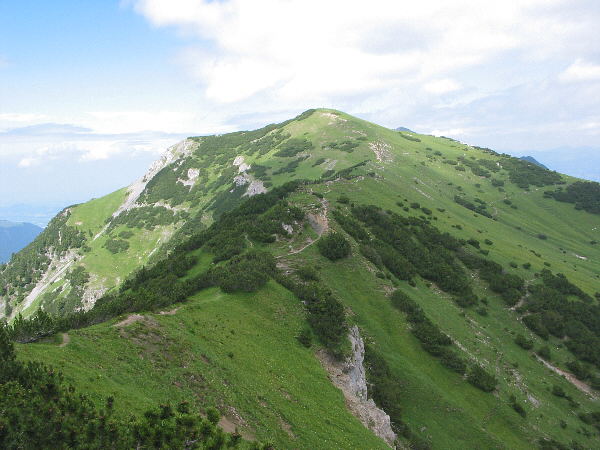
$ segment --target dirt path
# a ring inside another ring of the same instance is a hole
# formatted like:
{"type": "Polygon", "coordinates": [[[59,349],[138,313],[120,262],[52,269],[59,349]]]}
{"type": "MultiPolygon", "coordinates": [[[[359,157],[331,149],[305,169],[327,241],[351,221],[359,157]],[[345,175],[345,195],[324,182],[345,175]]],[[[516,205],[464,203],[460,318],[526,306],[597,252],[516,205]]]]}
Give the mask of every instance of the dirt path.
{"type": "Polygon", "coordinates": [[[514,311],[524,305],[525,301],[525,300],[527,297],[527,295],[523,296],[522,296],[517,303],[513,306],[509,308],[509,310],[514,311]]]}
{"type": "Polygon", "coordinates": [[[123,327],[131,324],[144,319],[144,316],[139,314],[131,314],[125,319],[112,326],[117,327],[123,327]]]}
{"type": "Polygon", "coordinates": [[[59,347],[63,347],[67,346],[70,342],[70,335],[69,337],[68,333],[62,333],[62,342],[59,346],[59,347]]]}
{"type": "Polygon", "coordinates": [[[515,305],[509,308],[509,310],[514,311],[524,305],[524,304],[526,300],[529,296],[530,295],[528,289],[528,288],[535,279],[529,279],[531,280],[526,280],[524,284],[525,292],[526,292],[519,300],[515,305]]]}
{"type": "Polygon", "coordinates": [[[587,394],[594,399],[598,398],[590,386],[578,379],[573,375],[567,372],[562,370],[551,364],[537,355],[535,355],[538,360],[546,367],[559,375],[564,377],[568,381],[581,391],[587,394]]]}
{"type": "Polygon", "coordinates": [[[323,210],[319,215],[309,214],[308,216],[308,220],[310,224],[313,229],[318,235],[317,239],[313,240],[309,238],[306,244],[300,248],[295,250],[290,250],[287,255],[281,255],[276,258],[279,258],[299,253],[315,243],[324,233],[328,231],[329,227],[328,221],[329,203],[325,198],[320,200],[323,210]]]}

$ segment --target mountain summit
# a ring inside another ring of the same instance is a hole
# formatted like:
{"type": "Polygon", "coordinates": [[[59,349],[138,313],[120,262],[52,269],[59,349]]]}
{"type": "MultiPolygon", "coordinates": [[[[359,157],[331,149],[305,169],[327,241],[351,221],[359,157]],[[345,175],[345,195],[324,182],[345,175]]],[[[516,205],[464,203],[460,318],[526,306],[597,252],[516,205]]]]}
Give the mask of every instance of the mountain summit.
{"type": "Polygon", "coordinates": [[[149,406],[184,401],[210,418],[222,428],[248,441],[270,442],[276,448],[569,448],[594,448],[598,441],[598,390],[600,386],[600,314],[598,284],[600,273],[600,185],[550,171],[510,156],[450,139],[388,129],[335,110],[317,109],[258,130],[189,138],[170,148],[138,181],[105,197],[64,209],[33,242],[1,269],[1,313],[9,322],[6,333],[17,345],[18,360],[43,362],[57,367],[101,409],[109,396],[115,400],[113,417],[155,417],[144,413],[149,406]]]}
{"type": "Polygon", "coordinates": [[[525,161],[530,162],[539,166],[545,169],[548,169],[548,167],[536,160],[534,157],[530,156],[524,156],[520,157],[520,159],[525,161]]]}

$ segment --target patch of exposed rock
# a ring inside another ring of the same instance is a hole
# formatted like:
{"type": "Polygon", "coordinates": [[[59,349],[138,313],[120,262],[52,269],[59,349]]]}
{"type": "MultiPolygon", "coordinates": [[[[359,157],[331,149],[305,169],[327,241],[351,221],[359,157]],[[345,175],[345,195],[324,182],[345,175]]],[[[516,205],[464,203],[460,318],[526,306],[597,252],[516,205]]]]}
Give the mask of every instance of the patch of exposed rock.
{"type": "Polygon", "coordinates": [[[60,255],[57,255],[52,253],[48,255],[51,259],[47,269],[45,271],[41,278],[19,306],[13,310],[12,317],[13,317],[26,309],[53,283],[63,276],[72,265],[82,257],[74,250],[70,250],[60,255]]]}
{"type": "Polygon", "coordinates": [[[368,144],[370,148],[375,154],[377,161],[382,162],[391,162],[392,160],[391,149],[390,145],[382,141],[377,141],[368,144]]]}
{"type": "Polygon", "coordinates": [[[251,167],[250,165],[245,163],[244,158],[244,156],[240,155],[241,156],[237,156],[234,160],[233,165],[238,167],[238,172],[240,173],[244,173],[248,171],[251,167]]]}
{"type": "MultiPolygon", "coordinates": [[[[177,160],[190,155],[194,146],[194,141],[186,139],[172,146],[156,161],[152,165],[143,177],[137,180],[128,187],[128,194],[125,200],[113,214],[115,218],[123,212],[132,208],[148,184],[163,168],[177,160]]],[[[190,173],[188,170],[188,183],[190,178],[190,173]]]]}
{"type": "Polygon", "coordinates": [[[266,193],[267,190],[262,181],[255,178],[246,172],[252,167],[244,162],[244,158],[241,154],[234,159],[233,165],[238,167],[238,171],[240,174],[235,177],[233,181],[237,187],[242,186],[248,184],[248,187],[246,191],[242,196],[248,196],[250,197],[259,194],[266,193]]]}
{"type": "Polygon", "coordinates": [[[178,179],[178,182],[182,183],[183,185],[188,186],[191,188],[195,183],[198,178],[200,173],[199,169],[193,168],[189,168],[187,174],[187,179],[178,179]]]}
{"type": "MultiPolygon", "coordinates": [[[[91,309],[99,298],[100,298],[106,293],[108,289],[104,286],[96,287],[90,287],[91,281],[85,288],[84,292],[82,296],[82,300],[81,309],[87,311],[91,309]]],[[[91,274],[92,281],[96,281],[98,277],[94,274],[91,274]]]]}
{"type": "Polygon", "coordinates": [[[345,361],[341,362],[336,360],[324,351],[319,351],[317,355],[322,364],[328,372],[332,383],[343,392],[348,410],[377,436],[384,440],[389,446],[394,447],[397,436],[392,430],[390,417],[381,409],[376,406],[373,400],[368,398],[368,392],[364,364],[364,344],[357,326],[351,328],[348,338],[352,346],[352,355],[345,361]]]}

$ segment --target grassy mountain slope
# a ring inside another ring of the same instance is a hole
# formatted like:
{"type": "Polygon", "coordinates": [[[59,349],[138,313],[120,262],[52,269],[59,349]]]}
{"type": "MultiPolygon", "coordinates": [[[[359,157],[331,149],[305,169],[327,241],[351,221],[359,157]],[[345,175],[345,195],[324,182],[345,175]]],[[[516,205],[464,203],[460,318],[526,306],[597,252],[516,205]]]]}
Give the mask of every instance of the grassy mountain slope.
{"type": "MultiPolygon", "coordinates": [[[[501,265],[505,274],[520,276],[528,286],[540,283],[542,269],[564,274],[593,306],[600,281],[599,215],[586,211],[588,203],[572,204],[555,200],[549,192],[568,188],[576,179],[537,168],[513,158],[448,139],[394,131],[330,110],[318,110],[262,131],[193,140],[195,151],[156,173],[137,201],[141,205],[176,208],[187,214],[178,221],[144,228],[144,216],[107,226],[106,219],[124,203],[125,190],[71,209],[67,224],[86,236],[82,257],[74,263],[83,265],[90,275],[86,287],[105,279],[104,289],[117,284],[140,265],[165,255],[168,248],[201,230],[244,201],[248,187],[269,188],[296,179],[313,180],[287,196],[287,204],[301,209],[303,218],[294,221],[282,215],[274,243],[248,229],[240,246],[271,251],[281,271],[295,278],[305,266],[317,268],[318,278],[344,305],[348,322],[357,325],[369,348],[384,358],[394,385],[399,389],[402,420],[412,431],[412,445],[428,443],[434,448],[533,448],[544,438],[592,449],[597,445],[598,431],[577,416],[599,410],[598,393],[586,393],[548,368],[533,353],[548,345],[551,365],[568,372],[567,363],[575,358],[566,340],[550,335],[546,341],[523,324],[529,295],[523,289],[514,307],[477,272],[456,264],[468,276],[469,287],[478,299],[476,306],[459,307],[460,296],[419,275],[404,278],[362,256],[364,241],[348,234],[340,219],[352,217],[358,205],[374,205],[402,217],[414,218],[413,230],[427,222],[460,240],[466,252],[501,265]],[[414,333],[416,325],[389,300],[395,288],[409,295],[432,322],[451,338],[455,350],[465,361],[482,367],[498,380],[493,393],[482,392],[424,350],[414,333]],[[318,244],[329,231],[339,231],[351,244],[351,256],[334,262],[322,257],[318,244]],[[113,255],[105,247],[109,239],[127,241],[130,247],[113,255]],[[519,334],[532,341],[532,348],[526,351],[514,342],[519,334]],[[201,181],[189,188],[176,180],[185,175],[201,181]],[[155,250],[167,237],[172,235],[170,246],[155,250]],[[555,395],[558,387],[571,399],[555,395]],[[526,416],[519,414],[514,405],[520,405],[526,416]]],[[[68,333],[67,341],[59,334],[39,343],[19,345],[19,357],[51,363],[99,402],[109,394],[121,399],[121,414],[167,400],[193,399],[200,408],[212,403],[250,438],[270,439],[280,448],[376,448],[385,445],[347,411],[341,392],[330,383],[312,348],[301,347],[296,338],[305,326],[305,307],[294,295],[272,280],[255,293],[225,293],[217,287],[200,290],[179,304],[150,313],[143,311],[68,333]]],[[[191,253],[199,259],[183,278],[188,280],[212,267],[214,252],[204,246],[191,253]]],[[[567,301],[585,303],[572,294],[567,301]]],[[[72,283],[64,277],[54,283],[72,283]]],[[[596,375],[598,366],[587,364],[596,375]]]]}

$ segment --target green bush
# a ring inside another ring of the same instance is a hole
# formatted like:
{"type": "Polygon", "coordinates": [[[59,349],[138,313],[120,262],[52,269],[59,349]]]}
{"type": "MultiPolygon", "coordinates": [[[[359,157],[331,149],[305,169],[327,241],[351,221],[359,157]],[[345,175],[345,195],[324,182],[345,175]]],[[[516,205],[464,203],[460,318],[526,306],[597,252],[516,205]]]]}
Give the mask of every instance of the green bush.
{"type": "Polygon", "coordinates": [[[594,182],[583,182],[579,181],[567,186],[566,190],[559,190],[555,192],[551,192],[549,195],[554,197],[557,201],[574,203],[576,209],[581,209],[593,214],[600,214],[600,183],[594,182]]]}
{"type": "Polygon", "coordinates": [[[313,144],[307,139],[301,138],[291,138],[279,146],[279,151],[275,152],[275,156],[284,157],[290,157],[294,156],[299,153],[309,150],[313,148],[313,144]]]}
{"type": "Polygon", "coordinates": [[[496,378],[492,375],[486,372],[481,366],[477,365],[473,365],[470,369],[468,374],[467,379],[471,384],[485,392],[491,392],[496,388],[497,382],[496,378]]]}
{"type": "Polygon", "coordinates": [[[548,340],[549,336],[549,333],[547,329],[543,324],[541,318],[541,314],[537,313],[535,314],[531,314],[526,316],[522,319],[524,324],[532,331],[545,340],[548,340]]]}
{"type": "Polygon", "coordinates": [[[525,410],[522,405],[517,402],[515,396],[511,394],[510,402],[511,406],[521,417],[525,418],[527,414],[525,410]]]}
{"type": "Polygon", "coordinates": [[[383,262],[380,255],[378,253],[372,246],[364,245],[360,245],[360,253],[377,267],[381,269],[383,266],[383,262]]]}
{"type": "Polygon", "coordinates": [[[310,329],[308,328],[303,328],[302,330],[297,337],[298,342],[302,345],[307,348],[310,348],[312,345],[312,333],[310,329]]]}
{"type": "Polygon", "coordinates": [[[442,365],[451,370],[462,375],[466,372],[467,366],[466,362],[454,351],[448,348],[444,348],[440,357],[440,361],[442,365]]]}
{"type": "Polygon", "coordinates": [[[551,361],[551,352],[549,347],[547,346],[543,346],[539,348],[536,353],[542,358],[549,361],[550,359],[551,361]]]}
{"type": "Polygon", "coordinates": [[[351,251],[350,243],[344,237],[342,234],[335,232],[331,232],[326,235],[321,237],[317,243],[317,246],[321,254],[332,261],[335,261],[346,257],[350,255],[351,251]]]}
{"type": "Polygon", "coordinates": [[[558,397],[564,398],[565,396],[566,398],[566,394],[563,388],[557,385],[553,385],[552,390],[552,394],[558,397]]]}
{"type": "Polygon", "coordinates": [[[256,250],[252,250],[242,255],[233,257],[227,265],[217,270],[216,275],[217,283],[223,291],[228,293],[240,291],[243,292],[254,292],[264,286],[274,272],[276,267],[274,258],[270,253],[256,250]]]}
{"type": "Polygon", "coordinates": [[[307,281],[318,281],[319,279],[318,273],[316,269],[314,267],[307,265],[305,265],[301,267],[296,271],[297,274],[302,280],[307,281]]]}
{"type": "Polygon", "coordinates": [[[390,417],[392,423],[392,427],[396,430],[404,426],[401,417],[402,413],[401,406],[403,397],[402,392],[402,386],[400,380],[396,379],[384,358],[371,345],[365,345],[365,353],[364,358],[367,381],[371,387],[369,393],[376,405],[383,409],[390,417]]]}
{"type": "Polygon", "coordinates": [[[126,251],[129,247],[129,242],[125,240],[119,239],[109,239],[105,242],[104,246],[107,250],[114,254],[126,251]]]}
{"type": "Polygon", "coordinates": [[[533,341],[526,338],[521,334],[518,334],[515,340],[515,343],[525,350],[529,350],[532,349],[534,344],[533,341]]]}

